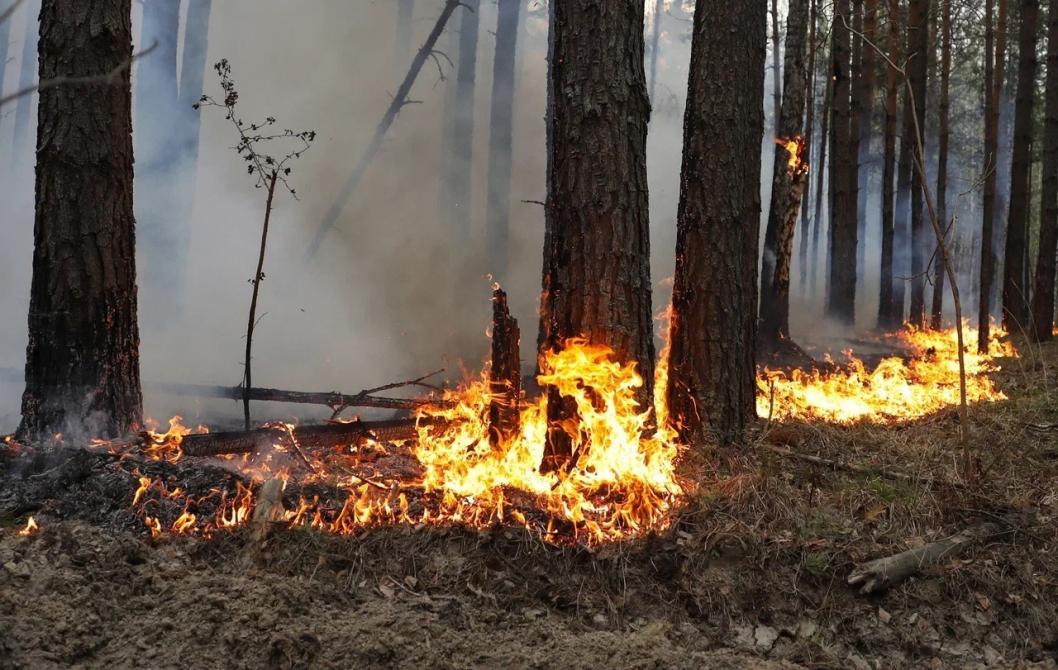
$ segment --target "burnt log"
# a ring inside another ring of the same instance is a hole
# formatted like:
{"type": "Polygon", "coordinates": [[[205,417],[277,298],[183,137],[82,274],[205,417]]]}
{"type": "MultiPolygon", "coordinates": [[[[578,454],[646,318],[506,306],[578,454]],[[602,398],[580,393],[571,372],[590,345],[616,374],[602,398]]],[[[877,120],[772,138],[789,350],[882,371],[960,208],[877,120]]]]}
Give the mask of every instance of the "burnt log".
{"type": "Polygon", "coordinates": [[[187,456],[206,457],[228,454],[254,453],[278,445],[288,448],[317,449],[331,448],[360,443],[366,440],[387,441],[413,439],[418,436],[416,424],[429,425],[432,420],[411,418],[366,422],[361,421],[289,427],[284,425],[268,426],[247,431],[236,431],[185,435],[182,439],[181,448],[187,456]]]}
{"type": "Polygon", "coordinates": [[[211,397],[241,400],[245,397],[257,401],[281,402],[327,406],[333,409],[349,407],[364,407],[381,409],[414,410],[427,404],[435,404],[434,400],[372,396],[367,392],[350,395],[337,392],[307,392],[255,387],[245,389],[239,385],[235,387],[169,383],[146,384],[149,390],[181,396],[211,397]]]}
{"type": "Polygon", "coordinates": [[[493,305],[491,351],[491,363],[489,378],[491,396],[489,410],[489,440],[493,448],[497,448],[517,433],[520,427],[521,368],[520,353],[520,332],[517,320],[510,315],[506,292],[496,287],[493,294],[493,305]]]}

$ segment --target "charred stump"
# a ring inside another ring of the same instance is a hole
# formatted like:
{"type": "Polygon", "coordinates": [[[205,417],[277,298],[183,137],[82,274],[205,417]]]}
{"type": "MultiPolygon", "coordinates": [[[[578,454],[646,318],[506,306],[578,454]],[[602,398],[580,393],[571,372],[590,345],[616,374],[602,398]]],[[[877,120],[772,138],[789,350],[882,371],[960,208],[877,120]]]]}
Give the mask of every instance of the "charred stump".
{"type": "Polygon", "coordinates": [[[520,332],[517,320],[511,316],[505,291],[496,288],[493,294],[492,339],[490,376],[489,437],[491,445],[496,448],[517,433],[520,427],[520,402],[521,390],[520,367],[520,332]]]}

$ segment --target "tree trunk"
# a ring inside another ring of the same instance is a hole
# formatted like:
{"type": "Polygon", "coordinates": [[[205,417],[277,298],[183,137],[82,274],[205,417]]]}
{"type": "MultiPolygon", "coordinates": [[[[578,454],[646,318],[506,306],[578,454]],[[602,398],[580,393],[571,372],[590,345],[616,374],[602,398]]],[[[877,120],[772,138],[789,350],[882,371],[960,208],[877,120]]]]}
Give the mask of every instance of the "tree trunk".
{"type": "Polygon", "coordinates": [[[1035,101],[1035,79],[1038,62],[1036,50],[1038,28],[1039,0],[1021,0],[1018,75],[1011,177],[1011,190],[1005,250],[1003,293],[1003,325],[1010,332],[1023,332],[1030,328],[1030,302],[1029,287],[1025,282],[1030,202],[1030,167],[1032,159],[1033,131],[1033,109],[1035,101]]]}
{"type": "MultiPolygon", "coordinates": [[[[808,60],[806,84],[807,110],[804,135],[805,141],[804,154],[811,160],[813,153],[813,139],[815,119],[816,81],[816,59],[817,43],[816,30],[818,11],[818,0],[811,0],[809,19],[808,60]]],[[[806,187],[806,191],[802,201],[800,246],[799,244],[800,288],[802,295],[807,295],[809,254],[809,244],[811,229],[811,220],[810,215],[812,202],[810,188],[806,187]]],[[[814,167],[822,173],[822,165],[814,167]]],[[[821,143],[826,144],[824,139],[821,143]]]]}
{"type": "MultiPolygon", "coordinates": [[[[42,5],[41,0],[27,0],[24,7],[25,15],[25,25],[20,62],[20,72],[17,90],[23,90],[32,86],[36,81],[38,66],[38,19],[42,5]]],[[[13,162],[16,172],[22,167],[26,165],[33,154],[30,143],[32,139],[31,124],[33,105],[39,96],[31,95],[24,95],[17,100],[14,116],[13,162]]]]}
{"type": "Polygon", "coordinates": [[[871,148],[873,133],[874,109],[878,60],[878,55],[873,45],[877,45],[879,0],[865,0],[863,12],[863,33],[866,38],[861,45],[860,74],[856,81],[858,89],[854,96],[857,107],[852,136],[856,157],[855,174],[857,213],[857,276],[862,280],[865,276],[867,230],[868,179],[870,162],[873,156],[871,148]]]}
{"type": "Polygon", "coordinates": [[[829,246],[830,250],[826,316],[849,326],[855,326],[856,248],[856,230],[854,195],[852,191],[854,183],[850,179],[854,158],[850,150],[851,114],[850,106],[851,94],[851,53],[850,36],[851,14],[849,0],[836,0],[832,28],[832,75],[834,82],[830,139],[831,149],[830,179],[831,201],[829,246]]]}
{"type": "Polygon", "coordinates": [[[1040,237],[1035,279],[1035,289],[1032,296],[1033,332],[1036,341],[1049,341],[1053,335],[1055,304],[1056,251],[1058,247],[1058,3],[1048,7],[1048,34],[1045,114],[1040,237]]]}
{"type": "Polygon", "coordinates": [[[649,99],[653,105],[655,101],[657,79],[658,63],[660,52],[660,32],[661,18],[664,12],[664,0],[656,0],[652,27],[650,71],[649,94],[649,99]]]}
{"type": "Polygon", "coordinates": [[[493,309],[491,343],[491,364],[489,370],[490,397],[489,414],[489,440],[493,448],[500,448],[518,434],[520,423],[521,379],[520,343],[520,332],[517,320],[510,315],[506,292],[498,288],[493,291],[493,309]]]}
{"type": "MultiPolygon", "coordinates": [[[[142,415],[136,311],[135,226],[132,208],[133,168],[130,79],[127,68],[106,84],[52,87],[39,93],[39,107],[33,273],[30,301],[26,375],[19,438],[35,440],[60,432],[102,437],[120,436],[139,427],[142,415]]],[[[40,78],[100,76],[115,70],[132,57],[131,0],[44,0],[40,17],[40,78]]]]}
{"type": "MultiPolygon", "coordinates": [[[[943,226],[948,226],[947,193],[949,148],[951,51],[952,41],[952,15],[951,0],[939,0],[943,3],[941,36],[942,48],[940,80],[940,99],[938,111],[939,115],[937,189],[937,214],[943,226]]],[[[945,272],[941,263],[935,263],[934,284],[931,312],[931,327],[935,330],[939,330],[942,324],[943,314],[945,272]]]]}
{"type": "MultiPolygon", "coordinates": [[[[913,180],[914,123],[911,100],[902,74],[898,79],[898,87],[901,91],[901,124],[897,179],[897,189],[895,197],[894,230],[894,254],[893,327],[899,327],[904,321],[904,312],[907,290],[907,279],[911,273],[912,240],[913,236],[911,214],[911,195],[913,180]]],[[[909,14],[905,12],[902,17],[904,29],[904,56],[906,61],[912,57],[914,47],[909,14]]],[[[906,63],[905,70],[910,68],[910,63],[906,63]]]]}
{"type": "Polygon", "coordinates": [[[978,329],[978,350],[983,353],[988,351],[990,335],[991,303],[996,262],[994,225],[995,221],[997,180],[1000,100],[1005,69],[1006,15],[1007,0],[998,0],[998,19],[993,31],[993,16],[994,0],[986,0],[985,71],[985,153],[987,169],[983,191],[983,201],[981,247],[982,251],[980,275],[978,329]]]}
{"type": "Polygon", "coordinates": [[[471,176],[473,153],[474,117],[474,104],[480,8],[480,0],[461,0],[464,7],[461,19],[452,138],[451,197],[448,212],[449,227],[453,236],[453,250],[465,250],[469,244],[470,238],[472,204],[471,176]]]}
{"type": "MultiPolygon", "coordinates": [[[[880,288],[878,319],[878,329],[891,331],[900,325],[903,307],[902,292],[898,303],[896,285],[898,280],[894,275],[894,257],[895,229],[894,210],[896,158],[897,103],[900,84],[900,75],[894,66],[886,65],[886,84],[882,200],[882,224],[881,247],[880,288]]],[[[895,65],[902,62],[900,0],[890,0],[888,18],[888,57],[895,65]]]]}
{"type": "Polygon", "coordinates": [[[815,196],[815,205],[813,216],[811,250],[810,295],[817,295],[817,278],[818,274],[822,223],[823,200],[825,177],[827,170],[827,150],[829,143],[829,135],[830,115],[833,93],[833,78],[829,73],[829,66],[825,70],[825,86],[820,127],[819,157],[815,169],[817,177],[815,196]]]}
{"type": "MultiPolygon", "coordinates": [[[[905,122],[903,140],[908,143],[910,149],[914,151],[916,133],[925,136],[927,99],[927,79],[929,59],[929,0],[910,0],[908,22],[908,55],[910,60],[907,66],[909,82],[914,95],[912,110],[914,117],[905,122]]],[[[918,170],[912,170],[911,181],[911,292],[909,322],[917,327],[925,326],[925,293],[927,253],[928,240],[932,237],[926,227],[923,176],[918,170]]]]}
{"type": "Polygon", "coordinates": [[[790,0],[786,34],[783,80],[784,93],[778,122],[771,194],[762,265],[759,343],[765,348],[776,349],[781,339],[789,339],[790,272],[796,223],[807,177],[806,155],[802,124],[805,104],[805,33],[809,0],[790,0]]]}
{"type": "Polygon", "coordinates": [[[772,63],[773,105],[772,127],[777,136],[780,125],[782,94],[781,68],[780,61],[781,41],[779,23],[778,0],[771,0],[770,14],[771,18],[772,63]]]}
{"type": "Polygon", "coordinates": [[[501,281],[507,279],[509,244],[510,207],[512,161],[512,141],[515,85],[516,51],[522,0],[499,0],[491,101],[491,109],[487,187],[486,231],[490,272],[501,281]]]}
{"type": "MultiPolygon", "coordinates": [[[[654,358],[652,328],[646,140],[650,110],[644,64],[644,3],[559,0],[550,3],[547,190],[539,351],[559,351],[569,338],[582,337],[592,344],[610,346],[619,362],[634,363],[645,384],[638,393],[642,408],[651,407],[654,358]]],[[[559,424],[575,410],[550,389],[548,412],[551,423],[545,467],[560,467],[569,457],[569,440],[559,424]]]]}
{"type": "Polygon", "coordinates": [[[699,0],[695,8],[689,86],[686,108],[671,329],[671,346],[668,394],[671,417],[685,439],[699,445],[710,434],[722,443],[742,442],[747,423],[755,416],[755,360],[756,290],[760,205],[760,144],[764,130],[763,102],[767,7],[763,0],[733,3],[726,0],[699,0]]]}

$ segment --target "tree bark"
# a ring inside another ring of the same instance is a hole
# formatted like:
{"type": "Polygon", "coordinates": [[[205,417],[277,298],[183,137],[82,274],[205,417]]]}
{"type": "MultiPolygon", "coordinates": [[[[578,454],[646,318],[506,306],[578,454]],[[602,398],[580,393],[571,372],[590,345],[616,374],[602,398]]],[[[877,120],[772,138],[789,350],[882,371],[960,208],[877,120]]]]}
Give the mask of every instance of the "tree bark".
{"type": "Polygon", "coordinates": [[[782,86],[780,58],[781,46],[781,40],[779,24],[778,0],[771,0],[770,15],[771,19],[772,65],[773,105],[772,128],[777,136],[780,125],[782,98],[782,86]]]}
{"type": "MultiPolygon", "coordinates": [[[[914,103],[912,107],[914,119],[910,118],[905,122],[903,139],[913,151],[915,135],[919,132],[925,135],[925,112],[927,108],[927,80],[929,57],[929,0],[910,0],[908,20],[908,55],[910,60],[907,66],[909,82],[914,94],[914,103]]],[[[925,290],[927,267],[927,248],[929,239],[925,218],[925,204],[923,194],[923,175],[917,170],[911,170],[911,296],[908,322],[921,329],[925,324],[925,290]]]]}
{"type": "MultiPolygon", "coordinates": [[[[943,5],[942,11],[941,34],[942,47],[940,80],[940,98],[938,110],[938,159],[937,182],[937,213],[941,224],[948,227],[947,193],[949,148],[950,138],[950,89],[952,30],[952,15],[951,0],[939,0],[943,5]]],[[[939,330],[942,324],[943,314],[945,271],[941,263],[936,263],[934,271],[934,284],[931,311],[931,327],[935,330],[939,330]]]]}
{"type": "Polygon", "coordinates": [[[983,353],[988,351],[990,337],[991,303],[996,261],[994,224],[995,220],[998,158],[999,106],[1005,70],[1006,14],[1007,0],[998,0],[998,21],[993,27],[994,0],[986,0],[985,55],[985,152],[987,168],[983,192],[978,328],[978,350],[983,353]]]}
{"type": "Polygon", "coordinates": [[[491,348],[491,364],[489,370],[489,379],[491,396],[489,408],[489,443],[495,448],[500,448],[518,433],[520,424],[521,376],[520,345],[520,332],[517,320],[510,315],[506,292],[498,288],[493,291],[493,306],[491,348]]]}
{"type": "MultiPolygon", "coordinates": [[[[28,0],[25,6],[25,24],[20,63],[18,90],[23,90],[32,86],[36,80],[38,67],[38,49],[39,29],[38,20],[42,6],[41,0],[28,0]]],[[[32,136],[30,127],[32,116],[33,104],[38,98],[33,95],[25,95],[17,100],[14,117],[13,156],[13,164],[17,172],[21,167],[28,164],[28,159],[33,155],[30,143],[32,136]]]]}
{"type": "Polygon", "coordinates": [[[458,61],[457,66],[452,141],[452,158],[450,182],[451,196],[447,213],[449,227],[453,236],[453,250],[463,250],[468,247],[470,238],[472,203],[471,173],[473,160],[473,147],[476,75],[480,9],[480,0],[461,0],[464,10],[461,17],[458,61]]]}
{"type": "Polygon", "coordinates": [[[817,176],[815,196],[815,205],[813,215],[811,250],[810,293],[814,296],[817,292],[817,277],[820,264],[819,258],[822,225],[823,198],[824,192],[825,176],[827,172],[827,150],[829,143],[830,112],[832,104],[833,90],[833,77],[829,74],[830,67],[825,67],[825,83],[820,130],[819,155],[815,170],[817,176]]]}
{"type": "Polygon", "coordinates": [[[1033,327],[1032,332],[1036,341],[1040,342],[1052,340],[1055,318],[1055,303],[1056,251],[1058,247],[1058,3],[1048,8],[1048,38],[1044,125],[1040,236],[1034,288],[1032,299],[1033,327]]]}
{"type": "Polygon", "coordinates": [[[747,423],[755,416],[755,368],[756,290],[760,205],[760,144],[764,130],[763,102],[767,9],[765,0],[732,3],[725,0],[699,0],[695,8],[689,86],[685,118],[680,201],[678,211],[668,398],[672,419],[685,439],[699,446],[708,435],[723,443],[741,443],[747,423]]]}
{"type": "MultiPolygon", "coordinates": [[[[807,76],[806,81],[807,109],[805,125],[805,155],[811,160],[814,144],[813,139],[815,120],[816,82],[816,68],[818,0],[811,0],[809,17],[808,56],[807,76]]],[[[811,232],[811,220],[810,216],[812,201],[810,188],[806,184],[806,191],[802,201],[801,224],[801,232],[799,248],[799,273],[801,295],[807,295],[809,254],[809,244],[811,232]]],[[[822,164],[814,168],[823,172],[822,164]]],[[[810,179],[810,174],[806,179],[810,179]]]]}
{"type": "Polygon", "coordinates": [[[1003,289],[1003,325],[1010,332],[1022,332],[1030,329],[1030,287],[1026,285],[1026,259],[1031,192],[1029,174],[1032,160],[1033,130],[1033,110],[1035,102],[1036,73],[1038,62],[1036,50],[1038,28],[1039,0],[1021,0],[1017,96],[1015,105],[1014,134],[1011,176],[1011,190],[1005,249],[1003,289]]]}
{"type": "Polygon", "coordinates": [[[487,185],[486,230],[490,272],[502,281],[507,278],[509,254],[510,199],[511,187],[516,55],[522,0],[499,0],[491,101],[491,110],[487,185]]]}
{"type": "MultiPolygon", "coordinates": [[[[610,346],[617,361],[634,364],[645,382],[638,395],[642,407],[651,408],[654,364],[652,327],[646,139],[650,111],[644,64],[644,3],[594,0],[557,0],[550,3],[547,198],[539,346],[540,352],[560,350],[569,338],[582,337],[593,344],[610,346]]],[[[545,468],[561,467],[569,458],[569,438],[559,424],[576,410],[550,390],[548,412],[551,421],[545,468]]]]}
{"type": "Polygon", "coordinates": [[[856,263],[857,229],[855,220],[854,183],[851,179],[852,166],[856,158],[851,153],[851,50],[850,37],[851,13],[849,0],[836,0],[832,28],[832,75],[834,82],[830,139],[831,149],[830,179],[831,201],[829,246],[830,250],[826,313],[828,317],[848,326],[855,326],[856,263]]]}
{"type": "MultiPolygon", "coordinates": [[[[57,86],[39,94],[33,273],[30,301],[26,375],[19,438],[34,440],[59,432],[105,437],[120,436],[139,427],[142,416],[136,312],[135,227],[132,205],[133,164],[130,79],[126,68],[111,83],[75,87],[57,86]]],[[[40,17],[40,79],[104,75],[132,58],[131,0],[44,0],[40,17]]]]}
{"type": "Polygon", "coordinates": [[[851,136],[856,160],[855,168],[857,239],[857,275],[861,280],[865,275],[867,228],[868,180],[872,155],[871,146],[873,135],[874,107],[878,61],[878,57],[875,47],[877,43],[879,0],[865,0],[863,10],[863,32],[865,39],[861,45],[860,74],[856,79],[857,89],[853,95],[856,108],[851,136]]]}
{"type": "Polygon", "coordinates": [[[782,339],[789,339],[790,273],[797,219],[808,173],[803,125],[805,102],[805,33],[808,11],[808,0],[790,0],[787,23],[783,79],[784,93],[777,127],[772,186],[762,263],[759,343],[763,349],[776,349],[782,339]],[[788,141],[795,142],[792,158],[788,141]]]}
{"type": "MultiPolygon", "coordinates": [[[[894,66],[886,65],[886,84],[882,200],[882,224],[881,247],[880,288],[878,319],[878,329],[891,331],[900,325],[903,307],[902,291],[897,302],[897,280],[894,274],[894,249],[896,236],[894,204],[896,193],[896,143],[898,91],[900,87],[900,75],[894,66]]],[[[889,0],[888,5],[888,56],[894,65],[902,62],[901,34],[901,17],[900,0],[889,0]]]]}

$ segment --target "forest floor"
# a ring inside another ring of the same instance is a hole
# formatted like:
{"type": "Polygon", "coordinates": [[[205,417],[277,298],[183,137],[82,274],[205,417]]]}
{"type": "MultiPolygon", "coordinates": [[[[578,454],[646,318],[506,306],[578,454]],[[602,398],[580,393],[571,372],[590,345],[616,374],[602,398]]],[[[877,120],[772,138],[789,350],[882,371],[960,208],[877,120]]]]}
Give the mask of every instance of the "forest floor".
{"type": "Polygon", "coordinates": [[[263,554],[249,560],[250,530],[223,533],[210,540],[167,536],[153,541],[129,506],[136,480],[98,476],[106,455],[83,456],[54,469],[0,456],[0,668],[99,667],[355,668],[360,667],[496,668],[895,668],[1058,667],[1058,344],[1023,351],[995,376],[1010,400],[971,408],[967,443],[986,475],[977,484],[962,481],[958,413],[953,410],[899,426],[761,425],[754,449],[713,454],[703,487],[665,533],[596,549],[550,546],[515,528],[401,527],[374,528],[356,537],[337,537],[305,529],[279,530],[263,554]],[[983,521],[1002,519],[1003,532],[881,594],[863,596],[845,583],[853,566],[943,537],[983,521]],[[795,459],[768,448],[768,441],[858,468],[836,468],[795,459]],[[31,512],[42,527],[27,538],[17,534],[31,512]]]}

